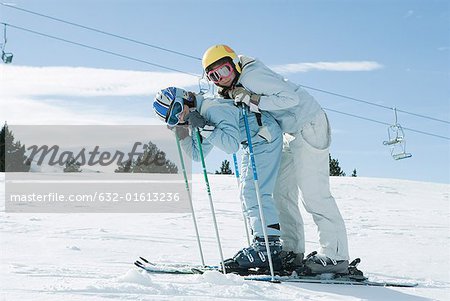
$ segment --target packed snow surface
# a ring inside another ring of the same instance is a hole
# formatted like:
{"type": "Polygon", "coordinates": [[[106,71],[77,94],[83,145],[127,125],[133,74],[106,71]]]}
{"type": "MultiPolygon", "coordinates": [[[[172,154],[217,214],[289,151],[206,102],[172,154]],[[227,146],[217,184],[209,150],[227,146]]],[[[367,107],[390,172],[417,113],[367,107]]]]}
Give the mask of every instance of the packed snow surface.
{"type": "MultiPolygon", "coordinates": [[[[0,300],[229,300],[401,300],[407,301],[438,300],[450,300],[450,270],[449,205],[450,185],[389,179],[333,177],[331,181],[333,192],[347,225],[351,257],[360,257],[362,261],[359,267],[373,280],[397,280],[405,282],[418,282],[419,286],[414,288],[361,287],[357,286],[289,283],[277,284],[246,281],[240,276],[208,272],[202,275],[151,275],[137,269],[132,264],[140,255],[156,262],[200,263],[191,214],[170,213],[162,214],[137,213],[93,214],[70,214],[0,213],[0,300]]],[[[246,243],[235,178],[231,176],[210,175],[211,188],[225,257],[230,257],[246,243]]],[[[194,203],[207,264],[218,264],[219,258],[203,175],[194,175],[192,186],[194,203]]],[[[308,252],[318,249],[316,229],[309,215],[301,208],[304,217],[308,252]]],[[[0,174],[0,201],[4,204],[4,174],[0,174]]]]}

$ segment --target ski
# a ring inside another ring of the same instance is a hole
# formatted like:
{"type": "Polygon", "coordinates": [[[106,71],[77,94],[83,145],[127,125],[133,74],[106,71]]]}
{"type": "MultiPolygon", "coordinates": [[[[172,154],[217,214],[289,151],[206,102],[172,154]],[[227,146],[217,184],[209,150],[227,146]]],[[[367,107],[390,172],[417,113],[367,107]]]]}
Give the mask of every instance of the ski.
{"type": "MultiPolygon", "coordinates": [[[[280,276],[275,276],[275,281],[278,282],[328,284],[351,285],[367,286],[390,287],[416,287],[419,283],[411,282],[383,281],[372,281],[361,275],[344,275],[322,274],[320,275],[302,275],[280,276]]],[[[153,263],[140,256],[140,260],[135,261],[135,265],[146,272],[154,274],[182,274],[186,275],[193,274],[202,274],[208,271],[221,271],[219,266],[207,266],[172,263],[153,263]]],[[[267,275],[249,275],[244,276],[244,280],[253,281],[272,282],[272,278],[267,275]]]]}
{"type": "Polygon", "coordinates": [[[145,271],[150,273],[169,274],[200,274],[206,271],[213,270],[217,270],[220,268],[217,266],[206,266],[185,264],[169,263],[154,263],[149,261],[143,257],[138,257],[141,259],[135,261],[134,265],[145,271]]]}
{"type": "MultiPolygon", "coordinates": [[[[315,276],[275,276],[275,281],[280,282],[308,283],[325,284],[353,285],[366,286],[391,287],[416,287],[419,283],[411,282],[406,282],[384,281],[372,281],[366,278],[362,280],[354,279],[351,277],[343,276],[339,276],[332,278],[323,277],[323,275],[319,275],[315,276]]],[[[256,281],[272,282],[272,277],[265,275],[267,276],[250,276],[244,277],[245,280],[256,281]]]]}

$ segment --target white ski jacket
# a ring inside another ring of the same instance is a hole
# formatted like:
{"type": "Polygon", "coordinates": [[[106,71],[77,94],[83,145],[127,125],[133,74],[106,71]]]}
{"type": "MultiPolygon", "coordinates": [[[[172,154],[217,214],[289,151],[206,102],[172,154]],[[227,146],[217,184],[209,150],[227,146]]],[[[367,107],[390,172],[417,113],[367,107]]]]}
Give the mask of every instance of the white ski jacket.
{"type": "Polygon", "coordinates": [[[268,111],[278,122],[283,132],[293,134],[297,132],[306,124],[312,121],[318,113],[322,110],[320,105],[312,96],[299,86],[284,78],[270,69],[261,62],[259,60],[244,56],[239,56],[242,67],[242,72],[236,84],[241,85],[250,92],[261,95],[259,107],[261,111],[268,111]]]}

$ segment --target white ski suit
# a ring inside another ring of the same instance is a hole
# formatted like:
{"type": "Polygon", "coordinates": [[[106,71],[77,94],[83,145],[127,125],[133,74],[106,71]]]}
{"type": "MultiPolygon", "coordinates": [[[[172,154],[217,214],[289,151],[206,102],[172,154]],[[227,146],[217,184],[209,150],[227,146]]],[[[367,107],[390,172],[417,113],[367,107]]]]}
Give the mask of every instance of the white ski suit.
{"type": "Polygon", "coordinates": [[[307,212],[311,213],[314,221],[317,225],[320,245],[319,253],[323,254],[335,260],[349,260],[347,236],[345,225],[336,203],[330,191],[329,178],[329,148],[331,140],[330,127],[325,113],[314,98],[299,86],[285,79],[280,75],[271,70],[258,60],[247,57],[239,56],[243,68],[237,84],[242,86],[250,92],[261,95],[259,106],[260,110],[268,112],[277,120],[284,134],[284,139],[281,164],[274,193],[274,197],[279,213],[283,250],[299,253],[305,253],[305,242],[303,221],[298,207],[299,189],[303,193],[302,201],[307,212]]]}
{"type": "MultiPolygon", "coordinates": [[[[244,205],[244,212],[248,220],[254,236],[263,237],[262,227],[253,179],[243,115],[241,109],[235,106],[233,100],[217,98],[204,98],[200,95],[196,95],[196,104],[197,110],[204,118],[215,126],[214,131],[206,138],[202,138],[202,147],[205,157],[215,145],[228,154],[238,152],[240,143],[243,147],[243,153],[241,169],[240,188],[241,201],[244,205]]],[[[278,213],[272,196],[276,181],[273,175],[278,173],[282,147],[282,133],[278,124],[272,116],[266,112],[262,114],[262,122],[272,137],[270,142],[258,135],[260,129],[254,113],[248,112],[248,118],[259,183],[266,226],[279,224],[278,213]]],[[[200,155],[196,140],[189,136],[181,141],[182,148],[196,161],[200,161],[200,155]]],[[[266,227],[267,235],[280,235],[280,231],[271,227],[266,227]]]]}

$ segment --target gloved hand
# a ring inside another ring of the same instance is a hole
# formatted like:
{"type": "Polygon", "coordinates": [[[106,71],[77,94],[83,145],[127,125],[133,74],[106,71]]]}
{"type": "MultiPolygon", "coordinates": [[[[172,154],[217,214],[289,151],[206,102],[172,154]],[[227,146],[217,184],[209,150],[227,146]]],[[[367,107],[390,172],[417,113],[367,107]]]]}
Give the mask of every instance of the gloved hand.
{"type": "Polygon", "coordinates": [[[228,91],[230,97],[233,98],[236,105],[241,105],[239,104],[243,103],[249,107],[251,112],[253,112],[260,113],[259,106],[260,99],[261,95],[255,94],[249,91],[242,87],[236,87],[228,91]]]}
{"type": "Polygon", "coordinates": [[[200,133],[204,138],[208,138],[214,130],[215,129],[214,125],[205,119],[199,112],[195,110],[196,111],[192,111],[187,115],[186,119],[191,126],[199,129],[200,133]]]}
{"type": "Polygon", "coordinates": [[[226,99],[230,99],[232,97],[229,94],[229,88],[218,87],[218,90],[217,91],[219,95],[226,99]]]}
{"type": "Polygon", "coordinates": [[[179,139],[182,140],[189,136],[189,127],[186,125],[179,125],[175,126],[175,132],[179,139]]]}
{"type": "Polygon", "coordinates": [[[167,126],[168,130],[169,129],[176,134],[179,139],[182,140],[189,136],[189,127],[186,125],[178,125],[174,127],[171,127],[167,126]]]}
{"type": "Polygon", "coordinates": [[[194,110],[196,111],[191,111],[186,117],[186,119],[191,126],[197,128],[204,128],[207,124],[208,122],[198,111],[194,110]]]}

